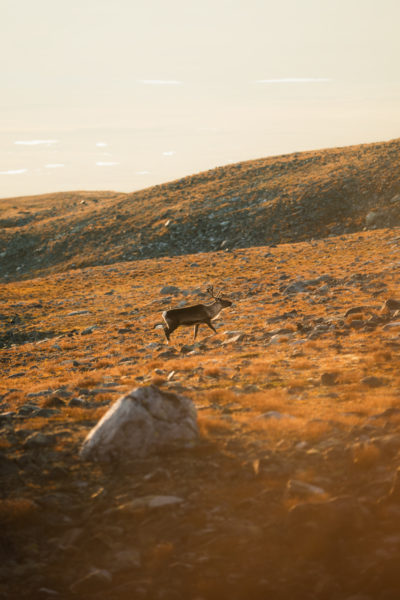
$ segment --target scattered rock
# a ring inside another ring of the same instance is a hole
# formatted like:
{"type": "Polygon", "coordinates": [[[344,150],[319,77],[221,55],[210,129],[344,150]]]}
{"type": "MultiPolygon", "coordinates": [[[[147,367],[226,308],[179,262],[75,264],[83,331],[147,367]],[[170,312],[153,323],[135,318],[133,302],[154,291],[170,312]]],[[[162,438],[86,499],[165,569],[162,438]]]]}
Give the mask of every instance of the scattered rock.
{"type": "Polygon", "coordinates": [[[362,313],[365,311],[369,311],[370,309],[370,307],[363,305],[354,307],[348,309],[344,315],[344,318],[346,318],[351,315],[354,314],[362,313]]]}
{"type": "Polygon", "coordinates": [[[323,496],[327,494],[324,489],[320,487],[310,484],[306,482],[294,479],[288,481],[286,488],[286,494],[288,497],[297,496],[301,496],[305,497],[312,496],[323,496]]]}
{"type": "Polygon", "coordinates": [[[165,359],[166,359],[178,356],[177,355],[177,350],[174,348],[170,348],[170,349],[163,351],[158,354],[158,357],[165,359]]]}
{"type": "Polygon", "coordinates": [[[125,504],[121,505],[117,508],[118,512],[125,512],[123,513],[136,512],[145,509],[156,509],[174,506],[178,505],[184,502],[183,498],[175,496],[151,495],[137,498],[125,504]]]}
{"type": "Polygon", "coordinates": [[[26,397],[30,399],[33,398],[38,398],[44,396],[48,396],[54,393],[55,390],[51,389],[46,389],[48,390],[44,390],[37,392],[31,392],[26,395],[26,397]]]}
{"type": "Polygon", "coordinates": [[[193,345],[185,344],[181,346],[180,351],[183,354],[187,354],[195,350],[196,346],[197,345],[193,345]]]}
{"type": "Polygon", "coordinates": [[[385,330],[389,330],[393,329],[400,328],[400,321],[397,321],[389,323],[385,325],[384,325],[383,329],[385,330]]]}
{"type": "Polygon", "coordinates": [[[40,409],[35,413],[36,418],[37,417],[48,418],[55,415],[56,414],[60,414],[60,410],[56,408],[49,408],[45,407],[40,409]]]}
{"type": "Polygon", "coordinates": [[[27,437],[24,443],[24,447],[30,449],[34,449],[48,446],[54,443],[54,436],[47,435],[40,432],[35,432],[27,437]]]}
{"type": "Polygon", "coordinates": [[[164,295],[168,295],[172,294],[175,295],[179,294],[181,290],[177,287],[172,285],[161,287],[160,294],[164,295]]]}
{"type": "Polygon", "coordinates": [[[237,342],[243,341],[245,337],[245,334],[243,333],[239,333],[235,335],[234,335],[226,340],[223,341],[221,345],[228,345],[237,342]]]}
{"type": "Polygon", "coordinates": [[[369,227],[376,224],[379,220],[380,216],[381,216],[379,212],[375,211],[371,211],[366,215],[365,220],[365,224],[368,228],[369,227]]]}
{"type": "Polygon", "coordinates": [[[321,374],[321,384],[323,385],[332,386],[336,384],[337,382],[338,373],[336,372],[325,372],[321,374]]]}
{"type": "Polygon", "coordinates": [[[97,328],[97,326],[93,325],[86,328],[80,332],[81,335],[85,335],[92,334],[97,328]]]}
{"type": "Polygon", "coordinates": [[[140,553],[136,549],[132,548],[130,549],[113,552],[111,565],[110,569],[112,573],[119,573],[127,571],[131,571],[133,569],[139,569],[142,563],[140,553]]]}
{"type": "Polygon", "coordinates": [[[86,460],[113,461],[126,461],[147,456],[165,449],[185,447],[194,443],[198,437],[197,420],[196,410],[192,401],[185,397],[161,390],[152,384],[152,386],[137,388],[117,401],[88,435],[83,444],[81,451],[81,457],[86,460]]]}
{"type": "Polygon", "coordinates": [[[313,287],[318,285],[322,283],[328,283],[332,278],[328,275],[323,275],[317,278],[308,280],[299,279],[293,282],[287,286],[283,289],[283,294],[287,295],[292,294],[303,292],[310,286],[313,287]]]}
{"type": "Polygon", "coordinates": [[[385,301],[381,309],[383,311],[388,312],[398,310],[400,309],[400,301],[395,299],[390,298],[385,301]]]}
{"type": "Polygon", "coordinates": [[[358,330],[362,328],[365,324],[365,321],[364,321],[360,319],[354,319],[349,323],[350,328],[358,330]]]}
{"type": "Polygon", "coordinates": [[[283,413],[281,413],[278,411],[271,410],[258,416],[257,418],[270,419],[278,419],[276,420],[285,419],[292,419],[296,418],[291,415],[283,413]]]}
{"type": "Polygon", "coordinates": [[[288,339],[287,335],[276,334],[272,336],[269,341],[269,344],[279,344],[279,343],[287,341],[288,339]]]}
{"type": "Polygon", "coordinates": [[[28,416],[32,415],[36,412],[38,411],[38,407],[35,405],[28,404],[21,406],[18,410],[18,415],[23,416],[28,416]]]}
{"type": "Polygon", "coordinates": [[[388,381],[384,378],[375,376],[367,376],[362,379],[361,382],[362,383],[367,386],[373,388],[379,387],[385,385],[388,381]]]}
{"type": "Polygon", "coordinates": [[[8,411],[0,413],[0,423],[10,421],[15,417],[17,413],[14,411],[8,411]]]}
{"type": "Polygon", "coordinates": [[[99,592],[110,585],[112,581],[112,576],[110,572],[106,570],[102,569],[93,569],[86,575],[74,583],[70,586],[70,590],[75,594],[83,594],[88,593],[99,592]]]}
{"type": "Polygon", "coordinates": [[[90,404],[87,400],[82,398],[77,397],[75,398],[70,398],[72,399],[68,402],[68,406],[72,407],[81,408],[89,408],[90,404]]]}

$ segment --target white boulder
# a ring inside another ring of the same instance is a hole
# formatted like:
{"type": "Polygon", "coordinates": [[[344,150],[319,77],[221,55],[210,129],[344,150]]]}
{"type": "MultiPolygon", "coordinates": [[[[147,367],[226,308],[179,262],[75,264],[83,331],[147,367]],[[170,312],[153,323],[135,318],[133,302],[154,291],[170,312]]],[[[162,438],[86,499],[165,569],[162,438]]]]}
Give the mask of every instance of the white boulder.
{"type": "Polygon", "coordinates": [[[106,462],[114,461],[119,462],[127,461],[137,458],[142,458],[166,449],[173,449],[191,446],[198,437],[197,418],[197,413],[193,402],[186,397],[169,392],[162,391],[154,385],[134,389],[128,394],[118,399],[97,424],[88,434],[81,448],[80,455],[82,459],[106,462]]]}

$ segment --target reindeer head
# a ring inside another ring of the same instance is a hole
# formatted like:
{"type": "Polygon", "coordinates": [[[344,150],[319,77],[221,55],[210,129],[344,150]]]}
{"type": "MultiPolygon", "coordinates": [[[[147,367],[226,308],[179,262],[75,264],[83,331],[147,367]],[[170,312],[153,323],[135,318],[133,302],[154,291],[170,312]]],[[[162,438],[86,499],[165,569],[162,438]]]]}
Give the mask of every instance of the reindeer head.
{"type": "Polygon", "coordinates": [[[216,296],[214,293],[214,286],[208,286],[207,291],[210,295],[215,301],[220,303],[223,308],[227,307],[232,305],[232,302],[226,298],[222,298],[222,292],[219,292],[216,296]]]}

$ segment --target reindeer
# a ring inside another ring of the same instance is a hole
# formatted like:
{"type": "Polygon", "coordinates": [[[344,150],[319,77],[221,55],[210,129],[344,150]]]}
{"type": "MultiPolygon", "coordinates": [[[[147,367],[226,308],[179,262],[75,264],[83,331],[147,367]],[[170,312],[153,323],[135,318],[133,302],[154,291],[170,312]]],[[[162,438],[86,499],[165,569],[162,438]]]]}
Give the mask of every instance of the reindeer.
{"type": "Polygon", "coordinates": [[[214,295],[214,287],[210,286],[207,291],[215,301],[211,304],[207,305],[201,304],[180,308],[168,310],[162,313],[162,317],[164,321],[163,328],[168,342],[169,342],[171,333],[180,326],[189,326],[194,325],[194,339],[196,339],[197,334],[200,324],[205,324],[209,327],[216,333],[218,333],[210,321],[218,317],[222,309],[233,305],[230,300],[222,298],[221,293],[214,295]]]}

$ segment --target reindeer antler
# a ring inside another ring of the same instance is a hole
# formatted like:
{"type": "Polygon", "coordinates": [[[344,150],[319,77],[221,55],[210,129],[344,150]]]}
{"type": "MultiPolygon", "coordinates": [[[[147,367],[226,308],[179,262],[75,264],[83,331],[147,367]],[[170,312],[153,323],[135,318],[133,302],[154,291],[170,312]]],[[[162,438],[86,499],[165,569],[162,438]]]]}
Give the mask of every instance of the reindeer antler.
{"type": "Polygon", "coordinates": [[[214,286],[209,286],[207,289],[207,292],[212,296],[210,297],[215,298],[214,291],[214,286]]]}
{"type": "Polygon", "coordinates": [[[210,286],[207,288],[207,292],[211,295],[212,298],[216,299],[216,300],[221,298],[222,296],[222,291],[221,291],[216,294],[214,292],[214,286],[210,286]]]}

